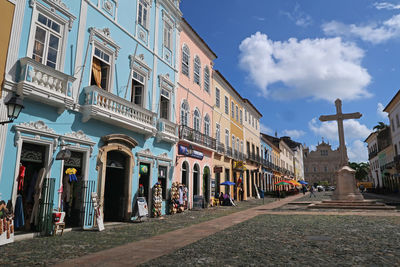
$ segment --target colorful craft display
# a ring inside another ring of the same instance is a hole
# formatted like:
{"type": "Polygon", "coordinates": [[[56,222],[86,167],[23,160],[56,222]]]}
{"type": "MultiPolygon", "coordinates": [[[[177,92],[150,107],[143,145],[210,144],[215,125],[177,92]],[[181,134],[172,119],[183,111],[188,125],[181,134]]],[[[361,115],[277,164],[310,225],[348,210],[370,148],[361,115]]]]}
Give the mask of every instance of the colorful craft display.
{"type": "Polygon", "coordinates": [[[160,184],[158,183],[156,183],[153,188],[153,203],[152,213],[153,217],[157,217],[161,216],[162,202],[162,188],[160,184]]]}
{"type": "Polygon", "coordinates": [[[140,165],[140,174],[147,174],[148,172],[148,167],[145,165],[140,165]]]}
{"type": "Polygon", "coordinates": [[[4,201],[0,201],[0,245],[2,245],[13,242],[14,240],[14,219],[13,221],[14,216],[11,203],[10,201],[7,206],[4,201]]]}
{"type": "Polygon", "coordinates": [[[173,214],[182,212],[188,207],[186,206],[187,200],[187,188],[182,184],[177,183],[179,182],[175,182],[172,184],[171,191],[170,214],[173,214]]]}
{"type": "Polygon", "coordinates": [[[72,182],[77,182],[78,180],[76,176],[77,170],[74,168],[68,168],[65,172],[68,176],[69,174],[69,181],[72,182]]]}

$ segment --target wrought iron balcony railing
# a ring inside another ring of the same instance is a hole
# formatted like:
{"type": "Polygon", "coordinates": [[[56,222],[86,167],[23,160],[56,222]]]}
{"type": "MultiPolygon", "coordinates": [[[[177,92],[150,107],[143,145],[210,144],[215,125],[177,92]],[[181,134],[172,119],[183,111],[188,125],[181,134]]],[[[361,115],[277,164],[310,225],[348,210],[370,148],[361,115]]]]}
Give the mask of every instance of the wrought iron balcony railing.
{"type": "Polygon", "coordinates": [[[179,132],[179,138],[182,139],[189,141],[213,150],[216,150],[216,139],[215,139],[200,132],[196,130],[184,125],[180,125],[179,132]]]}

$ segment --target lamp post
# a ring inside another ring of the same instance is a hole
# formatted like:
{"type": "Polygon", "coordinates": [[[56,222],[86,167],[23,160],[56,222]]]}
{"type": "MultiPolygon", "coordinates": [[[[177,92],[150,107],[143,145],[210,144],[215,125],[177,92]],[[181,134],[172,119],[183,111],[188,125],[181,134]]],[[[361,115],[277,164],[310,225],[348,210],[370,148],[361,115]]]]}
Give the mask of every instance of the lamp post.
{"type": "Polygon", "coordinates": [[[24,107],[23,104],[23,100],[18,96],[20,95],[14,95],[6,102],[5,103],[7,107],[7,115],[9,119],[10,120],[6,121],[0,122],[0,125],[4,125],[4,124],[13,122],[16,118],[17,119],[21,111],[24,107]]]}

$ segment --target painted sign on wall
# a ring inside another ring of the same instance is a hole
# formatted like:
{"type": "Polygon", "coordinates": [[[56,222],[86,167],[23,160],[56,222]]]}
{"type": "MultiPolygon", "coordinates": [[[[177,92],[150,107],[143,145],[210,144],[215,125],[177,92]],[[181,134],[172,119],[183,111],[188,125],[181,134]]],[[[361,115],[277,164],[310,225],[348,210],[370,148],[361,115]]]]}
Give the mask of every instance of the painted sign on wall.
{"type": "Polygon", "coordinates": [[[204,156],[205,155],[201,152],[197,150],[192,149],[191,146],[187,147],[188,146],[178,145],[178,153],[179,155],[183,155],[194,158],[202,160],[204,156]]]}

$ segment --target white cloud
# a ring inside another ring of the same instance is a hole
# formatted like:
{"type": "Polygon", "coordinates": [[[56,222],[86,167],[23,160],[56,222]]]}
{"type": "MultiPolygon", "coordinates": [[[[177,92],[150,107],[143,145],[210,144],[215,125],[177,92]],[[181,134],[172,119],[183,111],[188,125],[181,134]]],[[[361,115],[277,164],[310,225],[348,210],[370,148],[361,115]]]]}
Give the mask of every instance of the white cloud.
{"type": "Polygon", "coordinates": [[[384,107],[382,103],[378,103],[377,106],[377,113],[380,118],[384,119],[388,119],[388,113],[383,111],[384,109],[384,107]]]}
{"type": "Polygon", "coordinates": [[[254,19],[258,21],[264,21],[267,19],[263,18],[265,17],[253,16],[253,20],[254,19]]]}
{"type": "MultiPolygon", "coordinates": [[[[326,122],[318,123],[316,118],[313,118],[309,123],[309,127],[311,131],[315,134],[320,137],[328,138],[329,140],[333,140],[338,141],[338,127],[336,121],[330,121],[326,122]]],[[[344,120],[344,128],[345,140],[349,142],[358,139],[366,140],[365,139],[372,131],[365,125],[356,120],[351,119],[349,120],[344,120]]]]}
{"type": "Polygon", "coordinates": [[[283,42],[270,40],[267,35],[258,32],[242,41],[239,47],[240,51],[240,67],[249,73],[249,79],[258,86],[263,96],[270,96],[276,99],[290,99],[301,98],[322,99],[332,101],[337,98],[344,100],[350,100],[371,96],[365,88],[370,82],[371,78],[366,69],[360,65],[365,53],[353,43],[345,43],[339,38],[306,39],[300,40],[293,38],[283,42]]]}
{"type": "Polygon", "coordinates": [[[306,133],[302,130],[285,130],[282,132],[282,136],[288,136],[292,138],[293,139],[299,138],[305,135],[306,133]]]}
{"type": "Polygon", "coordinates": [[[356,140],[349,146],[347,146],[347,152],[349,159],[350,162],[355,162],[359,163],[360,162],[368,162],[368,151],[367,146],[365,143],[360,140],[356,140]]]}
{"type": "Polygon", "coordinates": [[[396,5],[391,3],[385,2],[377,3],[379,2],[375,3],[374,2],[374,6],[379,10],[383,9],[392,10],[400,9],[400,5],[396,5]]]}
{"type": "Polygon", "coordinates": [[[312,24],[312,17],[302,11],[301,10],[300,6],[297,2],[292,12],[281,12],[282,14],[286,16],[291,20],[298,26],[302,27],[306,27],[312,24]]]}
{"type": "Polygon", "coordinates": [[[260,130],[261,132],[266,134],[271,135],[273,134],[273,130],[267,126],[262,123],[260,123],[260,130]]]}
{"type": "Polygon", "coordinates": [[[329,36],[333,36],[354,37],[359,38],[364,41],[370,42],[374,44],[377,44],[385,42],[391,39],[400,37],[400,15],[394,15],[393,17],[383,22],[379,23],[373,23],[365,25],[345,24],[340,22],[334,21],[329,22],[322,25],[322,28],[325,34],[329,36]]]}
{"type": "Polygon", "coordinates": [[[316,146],[314,145],[310,145],[309,149],[310,147],[310,151],[316,151],[316,146]]]}

